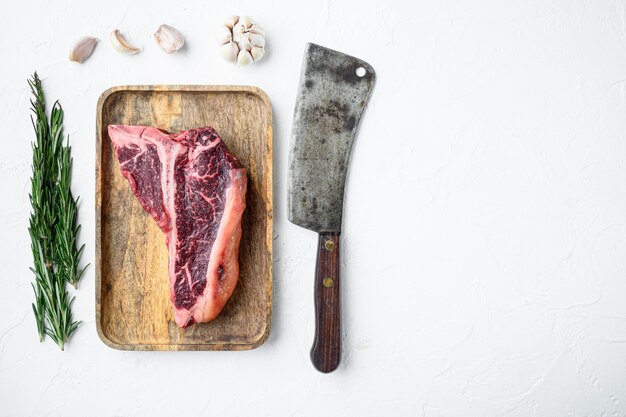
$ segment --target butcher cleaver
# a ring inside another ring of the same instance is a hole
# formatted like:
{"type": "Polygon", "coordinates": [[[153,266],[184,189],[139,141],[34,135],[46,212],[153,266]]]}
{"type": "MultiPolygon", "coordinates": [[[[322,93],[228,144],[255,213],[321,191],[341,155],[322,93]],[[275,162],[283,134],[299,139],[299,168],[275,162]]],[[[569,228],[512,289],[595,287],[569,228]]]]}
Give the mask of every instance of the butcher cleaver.
{"type": "Polygon", "coordinates": [[[341,319],[339,238],[341,231],[345,181],[351,150],[361,118],[374,86],[376,77],[373,68],[363,60],[317,45],[310,43],[306,45],[293,121],[289,158],[288,203],[288,214],[290,222],[319,233],[314,293],[315,311],[315,334],[311,354],[311,359],[316,369],[326,373],[337,369],[341,358],[341,319]]]}

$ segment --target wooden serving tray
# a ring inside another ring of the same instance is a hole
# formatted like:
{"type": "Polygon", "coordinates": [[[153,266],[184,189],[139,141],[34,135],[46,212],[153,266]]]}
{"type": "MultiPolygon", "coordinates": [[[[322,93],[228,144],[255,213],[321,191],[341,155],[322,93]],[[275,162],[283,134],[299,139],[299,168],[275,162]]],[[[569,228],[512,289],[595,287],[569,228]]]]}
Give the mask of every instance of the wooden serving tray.
{"type": "Polygon", "coordinates": [[[247,86],[119,86],[107,90],[100,97],[97,108],[96,217],[96,323],[99,336],[109,347],[126,350],[247,350],[260,346],[267,338],[271,327],[272,283],[272,111],[268,96],[259,88],[247,86]],[[142,208],[122,175],[107,132],[109,124],[147,125],[173,132],[196,127],[211,126],[217,130],[230,150],[238,157],[248,172],[247,206],[242,219],[243,233],[240,248],[240,276],[236,289],[220,315],[212,322],[193,325],[186,329],[180,329],[175,325],[169,294],[168,264],[165,237],[153,220],[142,208]]]}

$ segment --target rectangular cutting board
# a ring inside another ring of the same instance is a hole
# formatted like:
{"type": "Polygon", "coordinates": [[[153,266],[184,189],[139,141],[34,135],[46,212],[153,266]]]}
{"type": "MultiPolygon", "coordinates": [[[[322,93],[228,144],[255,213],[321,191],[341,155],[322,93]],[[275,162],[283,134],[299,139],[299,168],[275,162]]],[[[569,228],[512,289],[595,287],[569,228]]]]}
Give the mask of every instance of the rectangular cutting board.
{"type": "Polygon", "coordinates": [[[259,88],[248,86],[119,86],[107,90],[100,97],[97,108],[96,215],[96,323],[99,336],[110,347],[126,350],[247,350],[260,346],[267,338],[271,327],[272,283],[272,111],[268,96],[259,88]],[[122,175],[107,132],[109,124],[147,125],[173,132],[191,128],[210,126],[217,130],[227,146],[240,160],[248,172],[247,206],[242,219],[243,231],[240,248],[240,275],[236,289],[219,316],[211,322],[192,325],[185,330],[175,326],[169,294],[168,261],[164,235],[153,220],[142,208],[122,175]]]}

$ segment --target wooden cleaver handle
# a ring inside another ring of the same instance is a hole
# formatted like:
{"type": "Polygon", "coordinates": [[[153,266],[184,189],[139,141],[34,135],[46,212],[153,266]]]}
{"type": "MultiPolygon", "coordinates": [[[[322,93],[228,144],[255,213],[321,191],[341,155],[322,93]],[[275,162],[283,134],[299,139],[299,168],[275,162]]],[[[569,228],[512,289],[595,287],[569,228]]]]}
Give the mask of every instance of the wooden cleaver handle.
{"type": "Polygon", "coordinates": [[[321,232],[319,236],[314,295],[315,300],[315,335],[311,353],[311,360],[318,371],[326,373],[334,371],[338,367],[341,357],[341,306],[339,273],[340,269],[339,244],[339,232],[321,232]]]}

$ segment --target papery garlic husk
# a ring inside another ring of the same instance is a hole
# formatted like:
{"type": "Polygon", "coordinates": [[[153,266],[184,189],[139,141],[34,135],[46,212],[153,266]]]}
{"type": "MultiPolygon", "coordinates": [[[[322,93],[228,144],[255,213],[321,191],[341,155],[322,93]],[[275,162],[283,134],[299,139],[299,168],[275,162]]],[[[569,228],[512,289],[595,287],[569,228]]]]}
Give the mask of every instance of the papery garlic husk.
{"type": "Polygon", "coordinates": [[[78,40],[74,47],[71,50],[69,56],[70,61],[81,63],[85,61],[90,57],[94,50],[97,44],[98,39],[93,37],[83,37],[78,40]]]}
{"type": "Polygon", "coordinates": [[[131,55],[140,52],[143,48],[132,46],[134,45],[129,44],[120,32],[120,31],[116,29],[112,33],[111,31],[110,39],[113,46],[118,52],[131,55]]]}
{"type": "Polygon", "coordinates": [[[220,48],[220,54],[226,61],[236,63],[242,65],[246,65],[261,60],[265,53],[265,30],[260,26],[249,16],[230,16],[224,23],[224,24],[216,34],[215,38],[220,48]]]}
{"type": "Polygon", "coordinates": [[[184,46],[184,38],[182,34],[176,29],[166,24],[162,24],[154,34],[155,41],[164,52],[171,54],[179,50],[184,46]]]}

